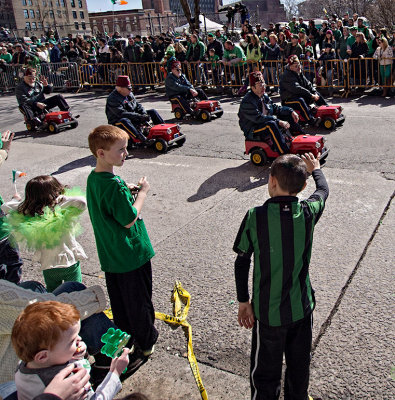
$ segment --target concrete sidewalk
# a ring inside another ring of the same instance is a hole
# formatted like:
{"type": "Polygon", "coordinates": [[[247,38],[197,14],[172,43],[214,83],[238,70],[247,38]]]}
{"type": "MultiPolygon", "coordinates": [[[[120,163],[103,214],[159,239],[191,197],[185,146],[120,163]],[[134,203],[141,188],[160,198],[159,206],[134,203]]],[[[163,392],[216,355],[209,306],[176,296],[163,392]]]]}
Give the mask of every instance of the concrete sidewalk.
{"type": "MultiPolygon", "coordinates": [[[[188,320],[192,326],[195,352],[209,399],[249,399],[248,371],[249,367],[250,333],[237,326],[237,305],[234,285],[232,245],[240,223],[248,208],[261,204],[268,198],[266,187],[269,168],[257,168],[247,161],[186,156],[169,153],[151,158],[131,157],[119,172],[127,182],[136,182],[143,174],[148,177],[151,188],[144,207],[143,215],[156,252],[153,265],[154,304],[157,311],[170,313],[170,295],[175,279],[180,280],[192,296],[188,320]]],[[[327,399],[389,399],[393,397],[393,382],[389,377],[393,356],[393,334],[393,304],[390,269],[393,264],[393,207],[378,226],[378,224],[394,190],[394,183],[375,172],[324,168],[331,192],[326,209],[316,229],[311,268],[312,283],[316,290],[317,308],[315,312],[314,340],[329,321],[333,324],[325,331],[315,351],[312,367],[311,393],[327,399]],[[370,244],[370,239],[377,226],[378,230],[370,244]],[[358,270],[354,277],[353,272],[358,264],[358,270]],[[351,280],[343,294],[343,287],[351,280]]],[[[186,340],[181,330],[174,331],[158,320],[160,336],[153,358],[125,383],[122,396],[131,390],[138,390],[148,395],[151,400],[200,399],[199,393],[184,355],[186,351],[186,340]]],[[[26,171],[29,177],[18,180],[17,185],[21,193],[27,180],[36,175],[54,173],[62,183],[83,188],[94,161],[87,149],[16,141],[13,145],[9,160],[0,170],[1,192],[6,201],[12,194],[11,169],[26,171]]],[[[79,239],[90,259],[82,265],[84,283],[104,285],[103,274],[100,270],[93,234],[88,214],[82,216],[84,232],[79,239]]],[[[23,254],[25,258],[24,279],[42,279],[41,274],[30,260],[30,254],[23,254]]],[[[315,189],[311,178],[302,197],[308,196],[315,189]]]]}

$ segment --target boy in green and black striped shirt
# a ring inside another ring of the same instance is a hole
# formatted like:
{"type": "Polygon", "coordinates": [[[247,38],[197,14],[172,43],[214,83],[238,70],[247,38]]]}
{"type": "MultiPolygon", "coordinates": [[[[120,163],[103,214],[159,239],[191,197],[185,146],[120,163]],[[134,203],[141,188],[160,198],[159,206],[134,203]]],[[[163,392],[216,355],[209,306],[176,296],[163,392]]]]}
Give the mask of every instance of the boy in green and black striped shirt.
{"type": "Polygon", "coordinates": [[[238,254],[235,263],[235,272],[237,296],[239,303],[238,321],[241,327],[253,328],[250,375],[251,385],[251,398],[255,400],[278,399],[281,386],[281,376],[283,353],[285,353],[287,368],[285,375],[284,392],[284,399],[305,400],[310,399],[307,393],[309,381],[310,354],[312,338],[312,315],[315,305],[314,292],[311,285],[308,271],[311,255],[314,227],[322,214],[329,190],[318,160],[309,152],[300,158],[296,155],[288,154],[278,158],[272,163],[268,186],[270,198],[261,206],[250,209],[245,216],[238,232],[233,249],[238,254]],[[310,172],[316,184],[316,191],[306,200],[299,202],[296,195],[303,190],[310,172]],[[251,302],[248,287],[248,279],[251,255],[254,254],[253,292],[251,302]]]}

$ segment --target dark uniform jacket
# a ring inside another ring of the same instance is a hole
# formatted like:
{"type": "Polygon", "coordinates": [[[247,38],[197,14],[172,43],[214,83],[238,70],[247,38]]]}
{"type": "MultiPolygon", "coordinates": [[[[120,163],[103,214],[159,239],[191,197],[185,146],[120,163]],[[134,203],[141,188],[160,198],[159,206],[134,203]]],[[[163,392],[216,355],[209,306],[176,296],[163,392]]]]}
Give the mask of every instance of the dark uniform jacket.
{"type": "Polygon", "coordinates": [[[172,73],[169,73],[166,78],[165,82],[166,94],[169,98],[173,96],[178,96],[176,95],[184,96],[188,93],[190,89],[193,89],[193,86],[183,74],[178,78],[172,73]]]}
{"type": "Polygon", "coordinates": [[[139,62],[141,57],[140,48],[139,46],[134,44],[135,45],[129,45],[125,47],[124,54],[124,61],[127,62],[139,62]]]}
{"type": "Polygon", "coordinates": [[[141,122],[141,118],[143,114],[146,114],[144,107],[136,101],[135,96],[131,93],[126,97],[122,95],[115,89],[110,93],[107,99],[105,112],[108,120],[108,124],[114,124],[123,118],[127,118],[133,123],[137,123],[141,122]]]}
{"type": "Polygon", "coordinates": [[[284,71],[280,78],[280,91],[281,101],[285,101],[296,98],[300,97],[307,98],[311,98],[312,95],[316,93],[316,91],[313,86],[311,82],[305,77],[303,73],[299,74],[295,72],[290,70],[287,65],[284,71]]]}
{"type": "Polygon", "coordinates": [[[247,139],[248,138],[252,138],[252,134],[254,130],[268,122],[277,120],[277,116],[281,114],[284,115],[292,113],[293,109],[288,107],[281,106],[273,103],[267,94],[265,94],[260,98],[250,90],[244,97],[241,102],[238,114],[239,120],[239,125],[247,139]],[[266,107],[266,116],[263,112],[263,107],[266,107]]]}
{"type": "Polygon", "coordinates": [[[50,85],[45,86],[40,82],[36,81],[32,87],[27,84],[23,81],[16,87],[15,91],[16,97],[19,105],[27,105],[31,107],[35,106],[36,102],[42,102],[45,98],[44,94],[48,94],[52,92],[52,86],[50,85]]]}

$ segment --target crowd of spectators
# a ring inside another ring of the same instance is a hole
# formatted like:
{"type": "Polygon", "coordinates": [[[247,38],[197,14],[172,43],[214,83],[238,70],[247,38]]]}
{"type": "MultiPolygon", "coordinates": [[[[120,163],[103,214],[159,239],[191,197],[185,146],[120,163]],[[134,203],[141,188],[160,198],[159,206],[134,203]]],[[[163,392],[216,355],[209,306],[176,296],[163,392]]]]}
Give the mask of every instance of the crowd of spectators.
{"type": "Polygon", "coordinates": [[[117,31],[111,36],[104,34],[96,36],[69,35],[65,38],[59,38],[54,31],[40,37],[32,36],[29,41],[11,43],[4,28],[0,28],[0,73],[6,71],[7,65],[22,65],[36,68],[38,64],[68,62],[86,66],[83,70],[83,79],[89,81],[94,76],[104,83],[116,79],[117,74],[130,74],[132,79],[144,79],[148,86],[153,87],[167,72],[169,60],[176,59],[183,63],[183,72],[188,73],[194,84],[221,86],[221,83],[232,81],[236,85],[244,85],[246,73],[258,68],[264,70],[265,80],[274,87],[273,92],[278,91],[278,81],[282,63],[291,55],[295,54],[302,60],[304,73],[308,79],[318,85],[332,86],[334,79],[342,80],[343,76],[343,63],[334,63],[333,60],[368,59],[364,62],[353,62],[351,83],[358,86],[392,85],[394,77],[393,58],[395,43],[395,29],[372,29],[365,25],[365,19],[355,14],[351,17],[346,13],[341,19],[334,15],[320,26],[316,26],[314,20],[304,21],[303,17],[294,17],[287,24],[271,23],[265,29],[261,24],[251,25],[248,19],[248,10],[236,10],[244,15],[239,42],[235,41],[231,31],[232,19],[222,29],[204,36],[198,32],[177,34],[169,32],[153,36],[130,35],[124,39],[117,31]],[[107,67],[103,69],[102,64],[143,64],[127,70],[123,67],[112,68],[112,76],[107,67]],[[145,64],[154,62],[161,63],[162,68],[155,66],[145,64]]]}

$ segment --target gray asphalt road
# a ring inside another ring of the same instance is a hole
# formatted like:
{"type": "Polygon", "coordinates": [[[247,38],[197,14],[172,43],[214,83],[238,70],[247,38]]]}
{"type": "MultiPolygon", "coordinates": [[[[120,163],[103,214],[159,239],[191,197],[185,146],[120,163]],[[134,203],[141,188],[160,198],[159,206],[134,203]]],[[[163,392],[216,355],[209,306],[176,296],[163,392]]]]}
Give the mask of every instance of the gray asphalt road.
{"type": "MultiPolygon", "coordinates": [[[[393,153],[395,113],[394,100],[369,97],[347,99],[337,99],[333,102],[343,104],[346,120],[343,127],[333,132],[317,131],[326,136],[330,153],[324,171],[329,183],[331,192],[325,212],[316,229],[311,269],[312,282],[316,292],[317,304],[314,326],[314,352],[312,370],[311,393],[327,399],[393,399],[394,383],[390,373],[393,362],[393,307],[391,269],[393,262],[393,237],[394,215],[392,202],[395,172],[393,153]]],[[[193,121],[182,122],[182,130],[188,135],[186,144],[163,155],[148,149],[134,152],[119,172],[128,182],[135,182],[141,175],[147,175],[152,189],[142,212],[156,252],[153,262],[154,301],[157,311],[171,312],[170,293],[175,279],[179,279],[193,297],[188,320],[193,325],[193,338],[196,355],[201,364],[203,382],[208,386],[209,399],[248,399],[248,377],[250,333],[239,329],[236,322],[237,306],[234,289],[232,244],[242,218],[248,208],[264,202],[268,196],[266,187],[269,168],[254,167],[243,154],[243,138],[237,123],[238,99],[221,99],[225,113],[221,119],[204,124],[193,121]]],[[[62,182],[83,187],[94,161],[87,148],[87,135],[92,128],[106,122],[104,112],[105,96],[83,93],[66,95],[75,114],[81,114],[79,128],[52,135],[26,133],[13,97],[0,97],[1,117],[0,130],[10,128],[18,132],[14,147],[7,164],[0,170],[2,195],[6,198],[13,193],[10,170],[14,168],[26,171],[30,177],[43,173],[55,173],[62,182]]],[[[160,334],[156,357],[128,381],[127,390],[138,388],[155,399],[200,398],[186,362],[182,357],[186,351],[184,335],[178,330],[174,331],[162,323],[158,323],[160,334]]],[[[97,259],[92,229],[86,212],[82,219],[84,234],[79,238],[90,258],[83,266],[84,281],[88,284],[105,284],[97,259]]],[[[170,106],[161,96],[145,95],[139,97],[146,108],[156,108],[166,120],[171,120],[170,106]]],[[[25,254],[25,277],[41,278],[37,266],[31,263],[29,254],[25,254]]],[[[311,181],[303,196],[314,190],[311,181]]],[[[22,190],[25,181],[19,180],[18,187],[22,190]]]]}

